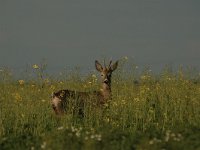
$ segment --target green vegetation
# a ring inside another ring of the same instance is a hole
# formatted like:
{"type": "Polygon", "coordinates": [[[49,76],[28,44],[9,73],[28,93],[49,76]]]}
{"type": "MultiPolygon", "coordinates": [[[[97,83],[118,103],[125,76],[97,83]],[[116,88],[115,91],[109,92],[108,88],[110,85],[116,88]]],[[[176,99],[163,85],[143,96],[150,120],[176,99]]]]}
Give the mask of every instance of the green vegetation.
{"type": "Polygon", "coordinates": [[[61,89],[69,89],[83,91],[99,90],[99,84],[96,76],[92,73],[83,77],[77,72],[62,74],[62,78],[56,78],[45,76],[45,67],[34,65],[33,69],[38,78],[33,78],[25,77],[20,80],[14,80],[10,74],[6,69],[1,70],[0,77],[0,149],[17,149],[21,150],[26,149],[32,150],[45,149],[50,149],[54,150],[61,149],[79,149],[88,150],[109,149],[118,150],[116,149],[132,150],[136,149],[141,150],[172,149],[176,150],[181,149],[200,149],[200,87],[199,76],[194,76],[179,69],[177,72],[172,72],[167,69],[158,75],[154,75],[151,71],[145,71],[139,75],[136,68],[129,72],[123,71],[122,66],[113,74],[112,83],[112,91],[113,97],[108,107],[91,109],[91,107],[86,107],[86,114],[84,118],[69,113],[62,117],[56,117],[54,114],[50,104],[50,96],[52,92],[61,89]]]}

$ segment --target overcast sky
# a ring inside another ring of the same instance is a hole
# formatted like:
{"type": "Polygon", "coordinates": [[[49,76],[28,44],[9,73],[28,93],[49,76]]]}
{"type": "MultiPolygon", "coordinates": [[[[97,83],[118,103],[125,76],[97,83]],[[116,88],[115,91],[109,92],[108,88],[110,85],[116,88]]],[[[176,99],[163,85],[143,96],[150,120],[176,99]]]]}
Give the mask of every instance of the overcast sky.
{"type": "Polygon", "coordinates": [[[22,68],[29,64],[36,64],[45,59],[48,65],[48,70],[61,69],[70,66],[79,66],[86,69],[94,67],[94,59],[112,58],[115,60],[127,56],[140,66],[150,66],[155,70],[167,64],[200,67],[200,0],[98,0],[6,0],[0,0],[0,67],[4,66],[8,66],[12,68],[22,68]]]}

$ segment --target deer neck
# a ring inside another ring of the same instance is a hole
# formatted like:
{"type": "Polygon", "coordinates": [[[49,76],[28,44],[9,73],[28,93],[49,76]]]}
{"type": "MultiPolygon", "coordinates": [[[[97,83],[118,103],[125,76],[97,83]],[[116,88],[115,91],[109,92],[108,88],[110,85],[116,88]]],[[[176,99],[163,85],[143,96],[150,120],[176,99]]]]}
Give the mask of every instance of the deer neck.
{"type": "Polygon", "coordinates": [[[110,84],[102,83],[101,94],[103,95],[104,99],[109,99],[111,96],[111,85],[110,84]]]}

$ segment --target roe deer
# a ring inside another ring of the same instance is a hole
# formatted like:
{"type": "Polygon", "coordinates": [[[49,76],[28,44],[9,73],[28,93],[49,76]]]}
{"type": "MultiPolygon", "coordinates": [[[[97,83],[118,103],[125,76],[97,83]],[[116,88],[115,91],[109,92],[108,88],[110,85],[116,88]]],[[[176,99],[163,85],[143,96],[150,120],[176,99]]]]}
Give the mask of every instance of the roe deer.
{"type": "Polygon", "coordinates": [[[96,70],[100,72],[101,74],[101,87],[100,91],[86,92],[82,92],[70,90],[66,89],[67,90],[60,90],[52,94],[52,98],[51,102],[53,110],[54,110],[57,115],[61,115],[65,113],[67,105],[71,102],[69,101],[74,101],[78,99],[78,102],[74,103],[78,106],[75,107],[78,107],[79,111],[83,109],[84,105],[85,102],[86,104],[88,99],[89,99],[96,105],[103,105],[107,103],[110,98],[111,100],[111,82],[112,72],[116,69],[118,65],[118,61],[116,61],[113,65],[111,60],[108,66],[107,68],[104,60],[104,68],[96,59],[95,64],[96,70]]]}

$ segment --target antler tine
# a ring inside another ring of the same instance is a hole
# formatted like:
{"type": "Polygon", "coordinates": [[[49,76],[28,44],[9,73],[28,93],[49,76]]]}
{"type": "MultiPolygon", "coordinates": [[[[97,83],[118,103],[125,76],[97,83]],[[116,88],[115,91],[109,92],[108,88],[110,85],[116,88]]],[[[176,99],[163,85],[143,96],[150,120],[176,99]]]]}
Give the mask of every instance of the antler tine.
{"type": "Polygon", "coordinates": [[[109,69],[111,67],[112,61],[111,59],[109,63],[109,69]]]}

